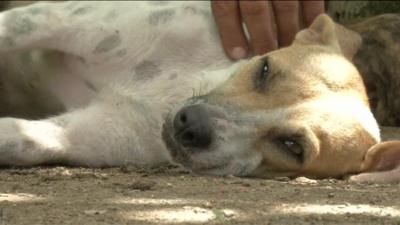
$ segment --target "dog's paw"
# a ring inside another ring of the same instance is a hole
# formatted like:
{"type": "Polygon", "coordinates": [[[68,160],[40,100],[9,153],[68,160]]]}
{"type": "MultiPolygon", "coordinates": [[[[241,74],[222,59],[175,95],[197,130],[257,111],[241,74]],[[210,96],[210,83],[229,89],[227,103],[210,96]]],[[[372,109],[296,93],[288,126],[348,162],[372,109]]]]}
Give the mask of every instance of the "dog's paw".
{"type": "Polygon", "coordinates": [[[348,177],[347,180],[351,182],[362,183],[396,183],[400,182],[400,167],[397,168],[393,170],[381,172],[363,173],[357,175],[353,175],[348,177]]]}
{"type": "Polygon", "coordinates": [[[12,118],[2,118],[0,121],[0,165],[8,165],[25,166],[36,165],[54,158],[56,156],[63,153],[59,151],[62,147],[57,135],[61,133],[58,127],[48,122],[38,121],[34,121],[12,118]]]}
{"type": "Polygon", "coordinates": [[[0,165],[25,165],[28,160],[32,157],[31,154],[34,150],[36,148],[35,143],[31,140],[22,138],[22,139],[17,138],[14,138],[10,139],[0,139],[0,165]]]}

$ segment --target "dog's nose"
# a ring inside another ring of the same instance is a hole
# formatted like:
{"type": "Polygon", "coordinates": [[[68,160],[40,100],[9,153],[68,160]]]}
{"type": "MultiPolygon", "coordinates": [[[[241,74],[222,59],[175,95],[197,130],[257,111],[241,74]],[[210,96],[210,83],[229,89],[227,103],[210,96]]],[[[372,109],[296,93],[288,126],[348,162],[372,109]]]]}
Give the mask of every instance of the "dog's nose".
{"type": "Polygon", "coordinates": [[[175,137],[183,146],[188,147],[206,148],[210,145],[212,140],[211,127],[209,115],[206,109],[201,105],[192,105],[182,108],[175,116],[174,121],[175,137]]]}

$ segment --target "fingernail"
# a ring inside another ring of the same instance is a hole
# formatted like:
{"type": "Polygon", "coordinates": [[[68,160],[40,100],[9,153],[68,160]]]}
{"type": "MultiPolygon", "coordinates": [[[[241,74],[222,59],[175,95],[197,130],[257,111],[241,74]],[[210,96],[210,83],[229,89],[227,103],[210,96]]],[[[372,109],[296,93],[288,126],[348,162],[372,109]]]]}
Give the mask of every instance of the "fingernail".
{"type": "Polygon", "coordinates": [[[230,56],[234,59],[236,60],[245,58],[247,55],[247,54],[246,50],[242,47],[234,47],[232,51],[231,52],[230,56]]]}

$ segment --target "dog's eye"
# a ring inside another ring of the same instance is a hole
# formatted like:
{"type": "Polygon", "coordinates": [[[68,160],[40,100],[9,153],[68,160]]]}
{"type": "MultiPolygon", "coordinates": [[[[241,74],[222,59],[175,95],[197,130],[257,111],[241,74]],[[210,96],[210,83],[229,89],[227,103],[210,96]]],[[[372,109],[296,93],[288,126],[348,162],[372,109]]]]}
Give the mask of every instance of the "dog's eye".
{"type": "Polygon", "coordinates": [[[297,159],[300,161],[303,161],[303,156],[304,150],[301,144],[294,140],[289,138],[282,138],[278,140],[282,148],[292,155],[297,159]]]}
{"type": "Polygon", "coordinates": [[[263,87],[267,79],[269,74],[269,70],[268,61],[269,60],[265,59],[258,71],[257,75],[255,79],[255,87],[258,89],[263,87]]]}

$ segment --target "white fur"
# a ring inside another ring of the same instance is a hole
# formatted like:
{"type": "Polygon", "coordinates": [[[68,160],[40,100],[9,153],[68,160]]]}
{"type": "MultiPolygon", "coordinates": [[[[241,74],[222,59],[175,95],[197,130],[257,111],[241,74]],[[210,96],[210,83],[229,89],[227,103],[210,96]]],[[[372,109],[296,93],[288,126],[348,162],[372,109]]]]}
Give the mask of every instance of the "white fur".
{"type": "MultiPolygon", "coordinates": [[[[8,56],[32,49],[44,52],[55,50],[59,52],[53,56],[57,66],[42,66],[40,72],[51,78],[51,92],[68,108],[68,112],[57,117],[36,121],[8,118],[0,119],[0,163],[4,165],[32,165],[44,163],[62,163],[86,166],[111,166],[129,164],[151,166],[167,162],[169,158],[161,139],[161,127],[164,115],[176,104],[198,92],[206,92],[225,80],[236,66],[227,59],[222,49],[210,10],[209,2],[132,2],[128,1],[114,2],[109,1],[93,2],[76,1],[61,3],[38,3],[33,5],[0,13],[0,56],[11,66],[14,61],[8,56]]],[[[33,57],[44,60],[40,54],[33,57]]]]}

